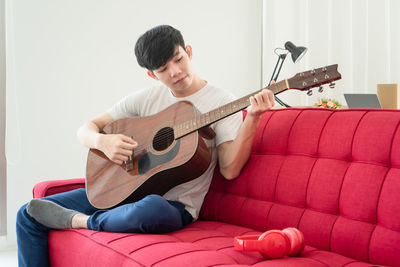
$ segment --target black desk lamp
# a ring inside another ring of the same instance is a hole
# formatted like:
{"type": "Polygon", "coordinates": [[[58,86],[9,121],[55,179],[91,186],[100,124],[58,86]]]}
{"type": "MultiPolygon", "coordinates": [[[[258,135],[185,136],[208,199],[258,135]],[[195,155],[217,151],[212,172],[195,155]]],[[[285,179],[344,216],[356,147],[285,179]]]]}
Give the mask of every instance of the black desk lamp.
{"type": "MultiPolygon", "coordinates": [[[[292,60],[295,64],[296,63],[303,57],[307,50],[307,48],[305,47],[299,46],[295,46],[292,42],[288,41],[285,44],[285,49],[280,48],[276,48],[274,51],[275,54],[278,55],[278,60],[276,64],[270,80],[268,85],[271,85],[270,84],[272,80],[277,81],[280,71],[288,53],[291,53],[292,60]],[[279,50],[283,51],[280,53],[277,51],[279,50]]],[[[286,107],[291,107],[285,103],[277,97],[275,96],[276,101],[280,104],[286,107]]]]}

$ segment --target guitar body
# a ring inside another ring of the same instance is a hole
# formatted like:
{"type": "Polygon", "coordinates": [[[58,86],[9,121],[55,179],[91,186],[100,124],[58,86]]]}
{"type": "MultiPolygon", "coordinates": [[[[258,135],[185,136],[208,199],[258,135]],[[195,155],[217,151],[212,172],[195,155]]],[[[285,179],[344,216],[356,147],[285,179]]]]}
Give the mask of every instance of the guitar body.
{"type": "Polygon", "coordinates": [[[102,209],[110,208],[123,204],[137,201],[150,194],[157,194],[162,195],[177,185],[190,181],[200,176],[209,166],[211,159],[211,148],[208,148],[197,131],[193,132],[175,140],[173,126],[195,118],[198,114],[194,106],[189,101],[181,101],[154,115],[146,117],[136,117],[117,120],[104,127],[103,132],[107,134],[123,134],[132,138],[139,144],[132,157],[132,170],[127,171],[125,164],[119,166],[110,160],[100,150],[90,149],[87,162],[86,179],[86,187],[88,199],[93,206],[102,209]]]}

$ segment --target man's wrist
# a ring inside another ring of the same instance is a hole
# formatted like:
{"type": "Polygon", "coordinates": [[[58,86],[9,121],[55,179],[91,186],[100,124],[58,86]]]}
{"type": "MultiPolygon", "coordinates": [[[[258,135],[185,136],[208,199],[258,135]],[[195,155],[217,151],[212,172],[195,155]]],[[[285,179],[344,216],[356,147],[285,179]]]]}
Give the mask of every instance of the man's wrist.
{"type": "Polygon", "coordinates": [[[98,133],[97,132],[94,138],[95,142],[94,143],[94,148],[100,150],[101,150],[101,146],[103,137],[105,135],[98,133]]]}
{"type": "Polygon", "coordinates": [[[261,118],[261,115],[263,114],[258,114],[248,113],[246,117],[247,118],[251,121],[251,122],[256,123],[258,124],[261,118]]]}

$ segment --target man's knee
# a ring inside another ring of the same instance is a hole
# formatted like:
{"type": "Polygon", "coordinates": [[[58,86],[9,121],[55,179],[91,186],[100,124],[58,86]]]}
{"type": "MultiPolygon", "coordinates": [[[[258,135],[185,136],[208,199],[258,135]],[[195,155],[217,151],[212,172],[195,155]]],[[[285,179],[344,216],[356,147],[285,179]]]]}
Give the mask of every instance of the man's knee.
{"type": "Polygon", "coordinates": [[[162,197],[162,196],[154,194],[150,194],[152,195],[148,195],[141,200],[142,203],[146,205],[158,206],[162,206],[161,207],[167,203],[168,203],[167,200],[162,197]]]}
{"type": "Polygon", "coordinates": [[[144,229],[146,229],[145,232],[151,232],[156,233],[176,231],[182,227],[182,221],[181,216],[178,210],[173,206],[164,198],[158,195],[149,195],[142,199],[142,203],[139,205],[144,205],[142,209],[146,209],[146,215],[141,218],[142,219],[141,224],[144,229]]]}
{"type": "Polygon", "coordinates": [[[159,218],[163,216],[168,214],[171,208],[171,207],[167,200],[163,198],[164,197],[157,195],[153,194],[147,196],[140,201],[136,203],[137,207],[140,207],[143,212],[148,215],[148,219],[150,220],[154,220],[154,217],[159,218]]]}
{"type": "Polygon", "coordinates": [[[26,208],[27,204],[25,204],[18,210],[16,218],[16,223],[17,227],[21,225],[27,218],[27,216],[29,216],[26,211],[26,208]]]}

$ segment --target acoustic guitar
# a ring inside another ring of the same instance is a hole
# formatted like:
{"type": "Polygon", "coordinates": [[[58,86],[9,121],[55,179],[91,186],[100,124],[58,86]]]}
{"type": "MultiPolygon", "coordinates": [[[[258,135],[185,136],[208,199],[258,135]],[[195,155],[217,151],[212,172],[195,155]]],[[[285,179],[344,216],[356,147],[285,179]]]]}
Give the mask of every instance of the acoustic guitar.
{"type": "MultiPolygon", "coordinates": [[[[181,101],[152,116],[127,118],[114,121],[104,127],[103,134],[123,134],[133,138],[139,145],[134,149],[132,157],[122,165],[117,165],[110,160],[101,151],[94,149],[89,149],[86,174],[86,187],[88,199],[92,205],[100,209],[106,209],[126,203],[137,201],[150,194],[157,194],[162,195],[174,187],[199,177],[208,168],[211,158],[211,149],[207,147],[202,137],[209,139],[213,137],[213,131],[208,126],[213,123],[244,109],[250,105],[249,97],[257,93],[258,91],[201,115],[189,101],[181,101]]],[[[270,85],[265,87],[276,94],[289,89],[306,90],[341,79],[341,75],[337,70],[337,64],[328,66],[296,74],[294,77],[270,85]]]]}

